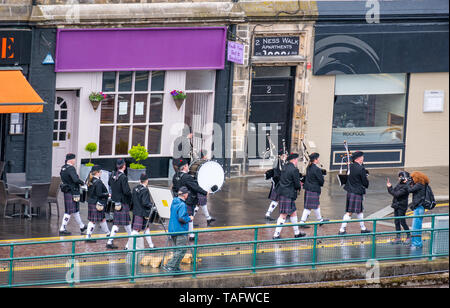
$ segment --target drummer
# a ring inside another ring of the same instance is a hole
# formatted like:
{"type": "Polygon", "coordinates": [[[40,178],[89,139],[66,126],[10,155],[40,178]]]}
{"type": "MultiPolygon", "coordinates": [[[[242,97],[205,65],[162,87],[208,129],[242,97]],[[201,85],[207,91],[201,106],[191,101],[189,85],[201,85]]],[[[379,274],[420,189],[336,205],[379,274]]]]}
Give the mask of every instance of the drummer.
{"type": "MultiPolygon", "coordinates": [[[[194,216],[195,216],[199,209],[199,205],[202,210],[207,220],[207,225],[209,226],[212,222],[216,221],[216,219],[210,216],[208,209],[207,202],[207,200],[208,196],[200,193],[197,193],[198,202],[198,206],[195,207],[194,212],[194,216]]],[[[202,149],[201,152],[201,160],[208,160],[208,152],[206,149],[202,149]]]]}
{"type": "MultiPolygon", "coordinates": [[[[189,217],[194,215],[194,209],[198,202],[197,194],[199,193],[205,196],[209,193],[202,189],[198,184],[197,180],[193,176],[189,174],[189,168],[188,161],[184,159],[180,159],[177,161],[178,169],[179,171],[174,175],[173,179],[173,183],[172,190],[175,196],[177,196],[178,191],[182,186],[186,186],[189,191],[188,199],[187,197],[186,202],[189,217]]],[[[193,221],[189,221],[189,231],[193,231],[193,221]]],[[[189,240],[194,241],[195,235],[191,233],[189,235],[189,240]]]]}

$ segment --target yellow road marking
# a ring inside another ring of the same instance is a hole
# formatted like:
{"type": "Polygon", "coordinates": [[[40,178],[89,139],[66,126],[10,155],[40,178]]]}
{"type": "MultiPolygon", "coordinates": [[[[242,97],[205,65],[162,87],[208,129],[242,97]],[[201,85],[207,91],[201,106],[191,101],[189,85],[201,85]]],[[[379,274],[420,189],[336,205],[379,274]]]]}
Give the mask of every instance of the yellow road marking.
{"type": "MultiPolygon", "coordinates": [[[[448,206],[450,204],[448,203],[443,203],[441,204],[437,204],[435,208],[440,207],[448,206]]],[[[408,211],[406,214],[406,216],[411,216],[415,213],[412,211],[408,211]]],[[[426,209],[425,212],[425,213],[430,211],[426,209]]]]}

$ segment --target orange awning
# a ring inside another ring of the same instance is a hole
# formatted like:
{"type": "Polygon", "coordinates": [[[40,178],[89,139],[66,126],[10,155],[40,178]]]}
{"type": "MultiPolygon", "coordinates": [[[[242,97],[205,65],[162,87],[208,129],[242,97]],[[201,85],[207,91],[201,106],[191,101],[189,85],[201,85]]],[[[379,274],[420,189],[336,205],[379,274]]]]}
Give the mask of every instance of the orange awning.
{"type": "Polygon", "coordinates": [[[43,112],[43,108],[44,102],[31,86],[26,79],[20,70],[16,69],[6,70],[0,70],[0,113],[38,113],[43,112]]]}

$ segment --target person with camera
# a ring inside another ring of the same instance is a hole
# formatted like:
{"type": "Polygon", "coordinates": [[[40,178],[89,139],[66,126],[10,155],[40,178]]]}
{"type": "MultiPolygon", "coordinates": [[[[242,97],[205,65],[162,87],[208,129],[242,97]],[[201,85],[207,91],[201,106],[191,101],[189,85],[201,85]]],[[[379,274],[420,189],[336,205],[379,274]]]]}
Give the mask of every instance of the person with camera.
{"type": "Polygon", "coordinates": [[[147,187],[148,185],[148,177],[146,173],[142,173],[140,177],[140,184],[133,189],[132,194],[133,216],[132,230],[131,235],[137,235],[142,230],[144,230],[144,234],[147,235],[145,238],[150,248],[155,248],[151,238],[150,233],[149,219],[151,210],[154,205],[153,204],[150,199],[150,193],[147,187]]]}
{"type": "MultiPolygon", "coordinates": [[[[320,205],[320,200],[321,188],[324,184],[324,174],[323,170],[319,167],[320,163],[320,157],[319,153],[313,153],[309,155],[309,162],[308,166],[306,170],[306,174],[303,187],[305,191],[304,196],[304,210],[301,218],[300,223],[305,223],[312,210],[314,212],[316,217],[319,222],[329,221],[325,219],[321,216],[320,205]]],[[[302,228],[309,228],[309,226],[299,226],[302,228]]]]}
{"type": "MultiPolygon", "coordinates": [[[[177,196],[173,200],[170,209],[170,216],[168,230],[171,233],[180,232],[184,232],[186,233],[190,230],[188,224],[194,219],[193,216],[188,214],[188,210],[187,208],[186,201],[189,195],[190,191],[187,187],[183,186],[177,190],[177,196]]],[[[186,253],[187,249],[186,247],[182,248],[179,248],[174,251],[173,257],[169,260],[168,264],[163,266],[163,270],[167,272],[176,272],[180,271],[179,264],[180,266],[181,261],[186,253]]],[[[172,235],[171,239],[173,242],[174,246],[187,246],[188,244],[186,234],[180,234],[176,235],[172,235]]]]}
{"type": "MultiPolygon", "coordinates": [[[[424,215],[425,211],[423,204],[425,197],[426,187],[430,182],[429,178],[425,174],[421,172],[416,171],[411,173],[411,178],[408,182],[408,189],[409,193],[412,193],[412,203],[410,209],[414,211],[414,216],[424,215]]],[[[414,232],[414,230],[421,230],[422,228],[423,217],[417,217],[413,219],[412,225],[412,229],[411,248],[423,248],[422,237],[421,232],[414,232]]]]}
{"type": "Polygon", "coordinates": [[[118,159],[116,163],[117,171],[113,172],[109,179],[108,184],[111,188],[111,195],[112,205],[114,208],[114,213],[113,226],[111,230],[111,237],[107,243],[106,248],[111,249],[117,249],[118,247],[113,244],[113,238],[118,230],[119,230],[119,226],[123,226],[129,236],[131,233],[130,205],[131,197],[131,190],[128,183],[128,179],[124,172],[125,172],[126,168],[126,162],[122,159],[118,159]]]}
{"type": "Polygon", "coordinates": [[[96,241],[91,238],[92,234],[96,227],[96,223],[100,223],[101,230],[108,236],[110,235],[110,231],[107,224],[105,216],[105,209],[109,194],[108,190],[100,178],[101,174],[101,169],[99,165],[94,165],[91,170],[89,177],[88,184],[88,200],[87,198],[88,206],[88,224],[86,238],[88,243],[95,243],[96,241]]]}
{"type": "Polygon", "coordinates": [[[82,222],[79,211],[80,193],[80,187],[85,185],[83,181],[79,177],[76,172],[75,166],[76,162],[75,158],[75,154],[69,152],[66,156],[65,164],[61,167],[60,175],[62,183],[61,184],[61,191],[63,192],[64,198],[65,211],[62,222],[61,227],[60,225],[59,235],[64,236],[72,234],[65,229],[70,219],[72,214],[79,225],[81,234],[82,233],[87,230],[87,226],[82,222]]]}
{"type": "MultiPolygon", "coordinates": [[[[387,178],[387,189],[389,194],[393,196],[392,204],[391,206],[394,210],[394,217],[401,217],[406,216],[406,212],[408,207],[408,203],[409,189],[408,180],[410,177],[409,173],[405,171],[402,171],[398,173],[399,180],[395,188],[390,182],[387,178]]],[[[395,220],[395,225],[396,231],[401,231],[403,226],[403,230],[407,231],[410,229],[409,228],[405,218],[399,218],[395,220]]],[[[402,237],[400,233],[396,233],[396,238],[391,242],[394,244],[398,244],[402,243],[401,237],[402,237]]],[[[409,244],[411,240],[411,236],[408,231],[407,237],[405,244],[409,244]]]]}

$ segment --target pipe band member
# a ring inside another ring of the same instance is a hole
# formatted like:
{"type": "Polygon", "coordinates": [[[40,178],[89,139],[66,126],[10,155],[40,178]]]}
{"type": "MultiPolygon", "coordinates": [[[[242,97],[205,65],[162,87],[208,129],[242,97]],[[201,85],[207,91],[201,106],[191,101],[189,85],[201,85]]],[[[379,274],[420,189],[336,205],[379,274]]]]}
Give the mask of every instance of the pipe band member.
{"type": "MultiPolygon", "coordinates": [[[[350,221],[353,213],[357,213],[357,219],[364,219],[363,210],[363,196],[366,192],[366,189],[369,187],[368,174],[363,164],[364,158],[364,153],[360,151],[357,151],[352,154],[351,158],[352,162],[350,166],[350,173],[348,176],[347,182],[343,188],[347,191],[346,206],[346,212],[343,218],[344,221],[350,221]]],[[[347,222],[342,223],[338,236],[346,234],[346,230],[347,222]]],[[[361,233],[371,233],[365,226],[364,221],[360,222],[361,233]]]]}
{"type": "MultiPolygon", "coordinates": [[[[284,167],[281,173],[279,184],[276,191],[278,196],[280,216],[277,221],[277,227],[273,236],[273,239],[280,239],[281,227],[286,221],[287,216],[290,215],[290,221],[294,224],[298,224],[297,215],[297,211],[295,201],[297,197],[297,193],[301,188],[301,182],[300,184],[301,175],[297,167],[299,154],[292,153],[287,158],[287,163],[284,167]]],[[[298,226],[293,226],[295,239],[306,235],[305,233],[300,231],[298,226]]]]}
{"type": "MultiPolygon", "coordinates": [[[[119,229],[119,226],[123,226],[128,235],[131,235],[130,203],[131,199],[131,190],[128,183],[128,179],[124,172],[126,169],[126,162],[122,159],[118,159],[116,163],[116,171],[112,173],[107,184],[111,187],[111,195],[112,205],[114,208],[114,212],[113,225],[110,238],[107,243],[106,248],[111,249],[117,249],[118,247],[114,245],[113,238],[119,229]]],[[[124,249],[128,249],[127,245],[124,249]]]]}
{"type": "Polygon", "coordinates": [[[150,248],[155,248],[150,235],[150,227],[149,222],[150,214],[151,210],[154,205],[151,201],[149,191],[147,187],[149,182],[147,174],[142,173],[140,177],[140,184],[133,189],[132,193],[133,215],[133,219],[132,230],[131,235],[137,235],[142,229],[147,236],[145,238],[150,248]]]}
{"type": "MultiPolygon", "coordinates": [[[[406,216],[406,213],[408,206],[409,187],[408,180],[410,178],[410,174],[406,171],[402,171],[398,173],[399,179],[397,185],[394,187],[387,178],[387,184],[386,182],[388,193],[393,196],[392,204],[391,206],[394,210],[394,217],[401,217],[406,216]]],[[[395,225],[396,231],[401,231],[402,227],[406,231],[410,230],[405,218],[401,218],[399,219],[395,219],[395,225]]],[[[394,244],[398,244],[402,243],[401,234],[397,233],[395,239],[391,242],[394,244]]],[[[406,241],[403,243],[410,244],[411,236],[408,231],[406,241]]]]}
{"type": "Polygon", "coordinates": [[[265,172],[265,180],[271,180],[271,187],[268,198],[271,200],[269,207],[265,215],[265,219],[269,221],[274,221],[275,219],[271,217],[272,212],[275,210],[278,205],[278,196],[276,192],[276,189],[281,175],[281,171],[285,163],[287,156],[284,150],[280,149],[278,153],[278,157],[277,162],[275,167],[265,172]]]}
{"type": "Polygon", "coordinates": [[[72,234],[65,229],[73,213],[73,215],[80,228],[80,232],[82,233],[87,230],[87,226],[82,222],[79,211],[80,191],[80,185],[84,185],[84,183],[79,177],[76,172],[74,165],[76,165],[75,154],[69,152],[66,156],[65,163],[62,167],[60,172],[61,182],[62,180],[61,189],[62,193],[63,191],[64,197],[65,212],[64,214],[61,226],[60,225],[59,235],[66,236],[72,234]]]}
{"type": "MultiPolygon", "coordinates": [[[[300,223],[305,223],[312,210],[314,211],[316,218],[319,222],[329,221],[328,219],[324,219],[321,215],[320,206],[320,200],[321,188],[324,184],[324,175],[320,167],[320,157],[319,153],[313,153],[309,155],[309,163],[306,172],[305,181],[303,187],[305,191],[304,196],[304,209],[300,223]]],[[[309,228],[309,226],[299,226],[302,228],[309,228]]]]}
{"type": "MultiPolygon", "coordinates": [[[[187,187],[189,193],[186,203],[189,216],[193,216],[195,207],[198,203],[198,198],[197,194],[199,193],[205,196],[209,193],[202,189],[198,184],[197,180],[193,176],[189,174],[189,168],[187,160],[181,158],[178,162],[178,166],[179,170],[173,177],[173,182],[172,191],[176,197],[179,189],[183,186],[187,187]]],[[[189,221],[189,231],[193,231],[193,221],[189,221]]],[[[190,233],[189,236],[189,240],[192,241],[194,240],[194,234],[190,233]]]]}
{"type": "Polygon", "coordinates": [[[107,187],[103,183],[100,178],[101,174],[101,169],[99,165],[94,165],[91,170],[88,183],[88,222],[87,233],[86,238],[88,243],[92,243],[97,242],[91,238],[92,234],[96,227],[96,223],[100,223],[101,231],[107,235],[105,236],[110,236],[110,231],[107,224],[105,214],[106,205],[108,200],[109,194],[107,187]]]}
{"type": "MultiPolygon", "coordinates": [[[[414,216],[424,215],[425,211],[423,204],[425,198],[426,192],[426,187],[430,182],[429,178],[424,173],[417,171],[411,172],[411,179],[408,181],[409,187],[408,186],[409,193],[412,193],[412,203],[410,209],[414,211],[414,216]]],[[[422,236],[422,232],[418,231],[414,232],[414,230],[422,230],[423,217],[418,217],[413,219],[412,228],[411,249],[418,249],[423,247],[422,236]]]]}

